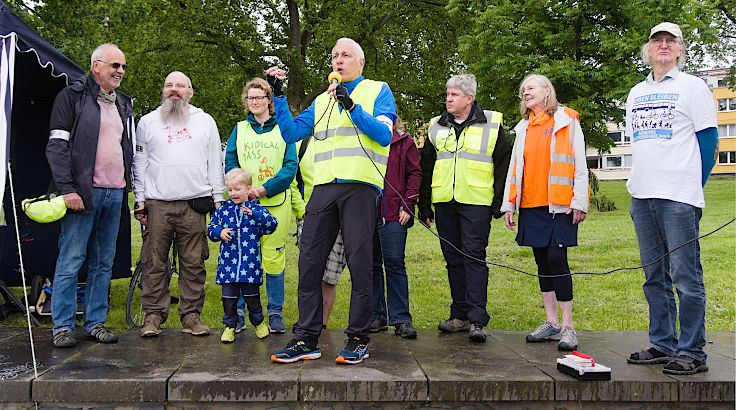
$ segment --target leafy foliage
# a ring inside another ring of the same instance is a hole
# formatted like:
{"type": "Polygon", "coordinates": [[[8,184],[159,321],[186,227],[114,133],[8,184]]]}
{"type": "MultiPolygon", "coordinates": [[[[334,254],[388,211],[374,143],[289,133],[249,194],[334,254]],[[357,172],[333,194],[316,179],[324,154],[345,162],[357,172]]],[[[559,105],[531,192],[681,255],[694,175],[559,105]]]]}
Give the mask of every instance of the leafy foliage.
{"type": "MultiPolygon", "coordinates": [[[[691,67],[697,67],[706,52],[714,52],[719,30],[710,23],[719,11],[710,5],[694,0],[674,0],[666,3],[650,0],[592,0],[584,2],[573,0],[450,0],[451,10],[471,9],[479,15],[471,29],[461,39],[462,54],[479,78],[479,101],[505,113],[507,127],[520,120],[518,90],[521,80],[528,74],[534,72],[543,74],[550,78],[556,89],[558,98],[562,103],[580,112],[580,118],[588,145],[605,151],[613,144],[606,136],[606,122],[622,123],[624,114],[621,105],[633,85],[643,80],[648,69],[642,65],[638,57],[639,49],[647,40],[650,28],[661,21],[672,21],[680,24],[689,47],[691,67]]],[[[733,53],[733,49],[720,48],[719,51],[733,53]]]]}

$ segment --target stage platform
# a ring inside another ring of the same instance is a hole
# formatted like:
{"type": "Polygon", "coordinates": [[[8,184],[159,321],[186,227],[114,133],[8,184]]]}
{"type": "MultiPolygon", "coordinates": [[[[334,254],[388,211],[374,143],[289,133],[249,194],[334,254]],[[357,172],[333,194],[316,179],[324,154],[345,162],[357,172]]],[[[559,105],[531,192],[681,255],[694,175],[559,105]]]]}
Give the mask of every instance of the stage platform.
{"type": "Polygon", "coordinates": [[[709,371],[691,376],[669,376],[661,372],[664,365],[641,366],[627,364],[625,359],[632,352],[648,346],[647,332],[637,331],[611,331],[579,332],[579,351],[592,355],[596,361],[613,369],[611,381],[581,381],[557,371],[555,359],[563,356],[554,342],[531,344],[524,341],[525,331],[490,330],[488,341],[483,344],[469,343],[466,334],[444,335],[435,330],[420,330],[417,340],[403,340],[391,331],[372,335],[369,347],[370,357],[363,364],[354,366],[336,365],[334,359],[344,345],[345,335],[341,330],[326,330],[320,339],[322,359],[286,365],[271,363],[270,354],[284,347],[292,334],[273,335],[259,341],[251,327],[238,336],[233,344],[222,344],[219,339],[221,329],[215,329],[210,337],[196,337],[182,333],[180,329],[165,329],[159,338],[141,339],[136,329],[121,331],[118,344],[104,345],[84,340],[71,349],[56,349],[51,346],[51,329],[34,329],[39,378],[34,378],[27,328],[0,328],[0,408],[139,408],[453,408],[609,408],[613,409],[734,408],[736,346],[734,332],[706,332],[709,371]]]}

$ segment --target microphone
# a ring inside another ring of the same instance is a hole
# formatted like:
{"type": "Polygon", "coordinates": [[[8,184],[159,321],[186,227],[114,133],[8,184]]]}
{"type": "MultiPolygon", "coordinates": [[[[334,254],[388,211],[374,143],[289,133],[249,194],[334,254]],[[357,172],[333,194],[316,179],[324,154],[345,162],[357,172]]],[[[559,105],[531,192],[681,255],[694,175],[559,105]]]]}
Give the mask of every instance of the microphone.
{"type": "Polygon", "coordinates": [[[331,84],[340,84],[342,80],[341,77],[340,73],[334,71],[330,73],[328,77],[328,82],[331,84]]]}

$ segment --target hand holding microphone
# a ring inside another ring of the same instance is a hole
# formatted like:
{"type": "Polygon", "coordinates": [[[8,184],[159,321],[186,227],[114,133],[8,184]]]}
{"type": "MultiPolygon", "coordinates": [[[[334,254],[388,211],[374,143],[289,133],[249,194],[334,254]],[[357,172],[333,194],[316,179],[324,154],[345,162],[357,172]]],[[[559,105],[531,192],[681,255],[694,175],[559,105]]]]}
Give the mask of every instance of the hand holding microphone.
{"type": "Polygon", "coordinates": [[[334,92],[333,96],[341,105],[344,109],[351,113],[355,106],[355,105],[350,97],[347,89],[344,85],[340,84],[341,80],[341,75],[337,72],[332,71],[328,77],[328,81],[331,83],[328,89],[328,93],[334,92]]]}

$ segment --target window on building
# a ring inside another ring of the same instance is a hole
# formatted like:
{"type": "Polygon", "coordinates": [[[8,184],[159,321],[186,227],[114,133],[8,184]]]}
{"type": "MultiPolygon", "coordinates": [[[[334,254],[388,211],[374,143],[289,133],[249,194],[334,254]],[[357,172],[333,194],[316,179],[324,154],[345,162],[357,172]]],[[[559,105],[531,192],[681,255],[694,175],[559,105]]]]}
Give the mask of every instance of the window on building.
{"type": "Polygon", "coordinates": [[[626,145],[630,144],[630,138],[627,136],[625,136],[623,131],[613,131],[608,133],[608,137],[617,145],[626,145]]]}
{"type": "Polygon", "coordinates": [[[606,156],[604,160],[604,169],[630,169],[632,164],[632,155],[612,155],[610,156],[606,156]]]}
{"type": "Polygon", "coordinates": [[[736,151],[727,151],[723,152],[719,152],[718,160],[718,164],[722,165],[729,164],[736,164],[736,151]]]}
{"type": "Polygon", "coordinates": [[[736,137],[736,124],[720,124],[722,125],[718,125],[718,130],[719,138],[723,138],[736,137]]]}
{"type": "Polygon", "coordinates": [[[586,160],[588,169],[600,169],[601,167],[601,157],[587,157],[586,160]]]}
{"type": "Polygon", "coordinates": [[[727,87],[728,85],[727,79],[723,78],[722,79],[718,79],[718,80],[717,84],[719,88],[727,87]]]}
{"type": "Polygon", "coordinates": [[[717,102],[717,109],[719,112],[722,111],[736,111],[736,98],[728,98],[724,99],[718,99],[717,102]]]}

